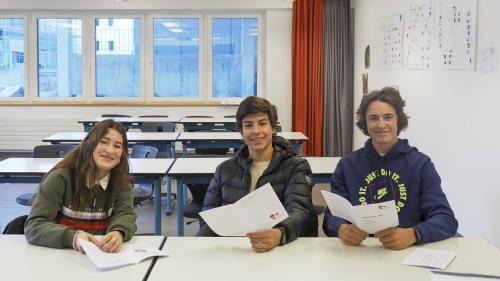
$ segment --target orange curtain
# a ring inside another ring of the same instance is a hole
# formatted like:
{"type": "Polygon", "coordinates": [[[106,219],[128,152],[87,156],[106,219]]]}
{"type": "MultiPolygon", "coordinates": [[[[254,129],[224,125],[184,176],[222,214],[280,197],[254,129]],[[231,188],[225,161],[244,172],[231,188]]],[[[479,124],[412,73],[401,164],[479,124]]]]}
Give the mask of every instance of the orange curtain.
{"type": "Polygon", "coordinates": [[[303,155],[322,156],[323,122],[323,13],[323,0],[295,0],[293,6],[292,62],[292,131],[302,132],[309,137],[309,141],[303,146],[303,155]]]}

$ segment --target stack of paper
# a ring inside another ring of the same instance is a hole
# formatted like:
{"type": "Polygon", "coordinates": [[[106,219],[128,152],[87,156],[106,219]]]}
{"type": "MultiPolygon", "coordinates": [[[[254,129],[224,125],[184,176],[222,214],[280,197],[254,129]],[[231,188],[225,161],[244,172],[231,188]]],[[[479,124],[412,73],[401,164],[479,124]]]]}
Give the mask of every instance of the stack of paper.
{"type": "Polygon", "coordinates": [[[440,250],[421,248],[417,248],[406,258],[402,262],[402,264],[409,265],[428,267],[443,269],[447,267],[456,256],[455,252],[444,250],[440,250]]]}
{"type": "Polygon", "coordinates": [[[350,202],[344,198],[336,194],[326,191],[322,191],[322,194],[330,210],[333,215],[344,219],[355,225],[362,230],[370,234],[374,234],[379,231],[392,227],[395,227],[399,225],[399,221],[394,200],[380,203],[356,206],[352,206],[350,202]]]}
{"type": "Polygon", "coordinates": [[[168,254],[166,253],[146,245],[131,242],[124,244],[119,253],[108,253],[104,252],[91,242],[79,238],[79,243],[91,261],[96,265],[99,270],[108,270],[138,263],[143,260],[155,256],[168,256],[168,254]]]}
{"type": "Polygon", "coordinates": [[[204,211],[199,213],[202,218],[210,227],[214,232],[221,236],[245,236],[247,233],[261,231],[270,229],[288,217],[288,214],[270,184],[268,183],[243,197],[235,203],[204,211]]]}

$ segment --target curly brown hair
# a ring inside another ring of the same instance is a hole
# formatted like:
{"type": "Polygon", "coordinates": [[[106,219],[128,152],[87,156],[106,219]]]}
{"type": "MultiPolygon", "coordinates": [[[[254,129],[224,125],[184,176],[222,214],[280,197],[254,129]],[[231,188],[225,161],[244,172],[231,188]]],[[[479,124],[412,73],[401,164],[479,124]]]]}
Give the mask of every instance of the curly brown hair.
{"type": "Polygon", "coordinates": [[[356,112],[356,125],[365,135],[369,136],[366,123],[366,113],[369,106],[372,102],[376,101],[380,101],[386,103],[390,105],[395,109],[397,116],[398,127],[397,132],[398,136],[401,131],[406,129],[408,126],[408,122],[409,116],[404,112],[404,108],[406,104],[402,98],[399,92],[396,88],[392,87],[384,87],[383,89],[370,92],[369,94],[364,95],[362,99],[359,107],[356,112]]]}

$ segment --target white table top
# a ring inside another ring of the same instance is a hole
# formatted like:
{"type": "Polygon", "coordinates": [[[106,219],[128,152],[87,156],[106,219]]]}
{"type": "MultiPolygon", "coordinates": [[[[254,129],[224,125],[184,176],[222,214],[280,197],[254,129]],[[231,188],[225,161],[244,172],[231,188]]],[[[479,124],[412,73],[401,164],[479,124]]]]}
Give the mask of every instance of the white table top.
{"type": "MultiPolygon", "coordinates": [[[[285,280],[289,281],[322,280],[382,280],[393,281],[430,280],[429,269],[402,265],[401,261],[411,253],[415,247],[399,251],[387,250],[374,238],[370,238],[357,247],[344,246],[337,238],[301,238],[285,246],[278,247],[267,253],[255,253],[251,248],[247,237],[208,238],[192,237],[169,237],[163,249],[170,254],[170,258],[158,260],[148,280],[153,281],[169,279],[178,281],[189,280],[219,281],[228,280],[250,281],[261,280],[285,280]]],[[[437,243],[426,244],[422,247],[451,250],[459,254],[446,270],[463,272],[486,273],[500,275],[500,268],[497,263],[500,259],[500,250],[482,239],[466,238],[453,238],[437,243]]]]}
{"type": "MultiPolygon", "coordinates": [[[[129,142],[171,142],[176,140],[179,134],[178,132],[127,132],[127,138],[129,142]]],[[[43,142],[49,142],[53,141],[64,142],[79,142],[84,139],[88,132],[61,132],[52,135],[43,139],[43,142]]]]}
{"type": "Polygon", "coordinates": [[[183,117],[178,123],[206,123],[204,124],[213,123],[236,123],[236,118],[223,118],[219,117],[211,118],[187,118],[183,117]]]}
{"type": "Polygon", "coordinates": [[[117,122],[124,123],[134,123],[155,122],[165,122],[178,123],[179,119],[181,118],[161,117],[109,117],[105,118],[101,117],[97,117],[95,118],[83,119],[78,121],[78,123],[93,123],[108,119],[112,119],[117,122]]]}
{"type": "Polygon", "coordinates": [[[309,162],[312,171],[314,175],[318,175],[322,174],[329,175],[333,174],[334,171],[341,157],[302,157],[305,159],[309,162]]]}
{"type": "MultiPolygon", "coordinates": [[[[169,175],[202,175],[213,174],[217,166],[221,163],[230,158],[226,157],[222,157],[220,158],[178,158],[171,168],[168,172],[169,175]]],[[[304,157],[310,164],[313,175],[323,175],[321,174],[331,175],[335,169],[340,157],[304,157]]]]}
{"type": "MultiPolygon", "coordinates": [[[[242,140],[242,135],[238,132],[183,132],[178,136],[177,140],[181,141],[202,140],[242,140]]],[[[278,132],[277,135],[291,141],[307,141],[308,137],[301,132],[278,132]]]]}
{"type": "Polygon", "coordinates": [[[230,158],[226,157],[219,158],[177,158],[175,162],[172,166],[168,172],[168,175],[201,175],[214,174],[216,167],[221,163],[230,158]]]}
{"type": "MultiPolygon", "coordinates": [[[[86,255],[80,253],[72,249],[55,249],[38,246],[34,246],[27,243],[24,235],[0,235],[0,260],[1,268],[0,275],[2,280],[27,280],[46,281],[61,280],[84,281],[97,281],[124,280],[138,281],[143,279],[151,263],[151,259],[144,260],[138,264],[125,267],[116,270],[104,271],[99,271],[86,255]]],[[[135,236],[132,241],[146,244],[158,248],[164,236],[135,236]]]]}
{"type": "MultiPolygon", "coordinates": [[[[8,158],[0,162],[0,175],[42,175],[46,173],[59,162],[62,158],[8,158]]],[[[157,158],[152,159],[150,158],[146,159],[140,158],[129,158],[130,168],[130,174],[134,176],[145,175],[165,175],[175,159],[157,158]]]]}

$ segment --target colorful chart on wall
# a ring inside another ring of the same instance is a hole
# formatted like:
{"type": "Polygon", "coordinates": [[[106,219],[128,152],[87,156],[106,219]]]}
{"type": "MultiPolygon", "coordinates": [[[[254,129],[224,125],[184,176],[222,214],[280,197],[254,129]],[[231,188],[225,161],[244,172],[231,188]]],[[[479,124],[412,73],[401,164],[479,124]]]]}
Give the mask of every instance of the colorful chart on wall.
{"type": "Polygon", "coordinates": [[[403,20],[403,15],[400,13],[389,16],[385,18],[384,39],[384,62],[385,68],[390,69],[401,69],[403,61],[402,44],[403,20]]]}
{"type": "Polygon", "coordinates": [[[436,19],[437,23],[436,36],[437,45],[436,60],[436,65],[442,69],[466,69],[471,70],[475,68],[476,29],[477,0],[437,0],[437,15],[436,19]]]}
{"type": "Polygon", "coordinates": [[[405,57],[405,67],[412,69],[429,69],[433,67],[434,55],[434,37],[435,15],[434,0],[422,0],[418,1],[414,1],[405,9],[405,29],[404,33],[405,57]]]}

